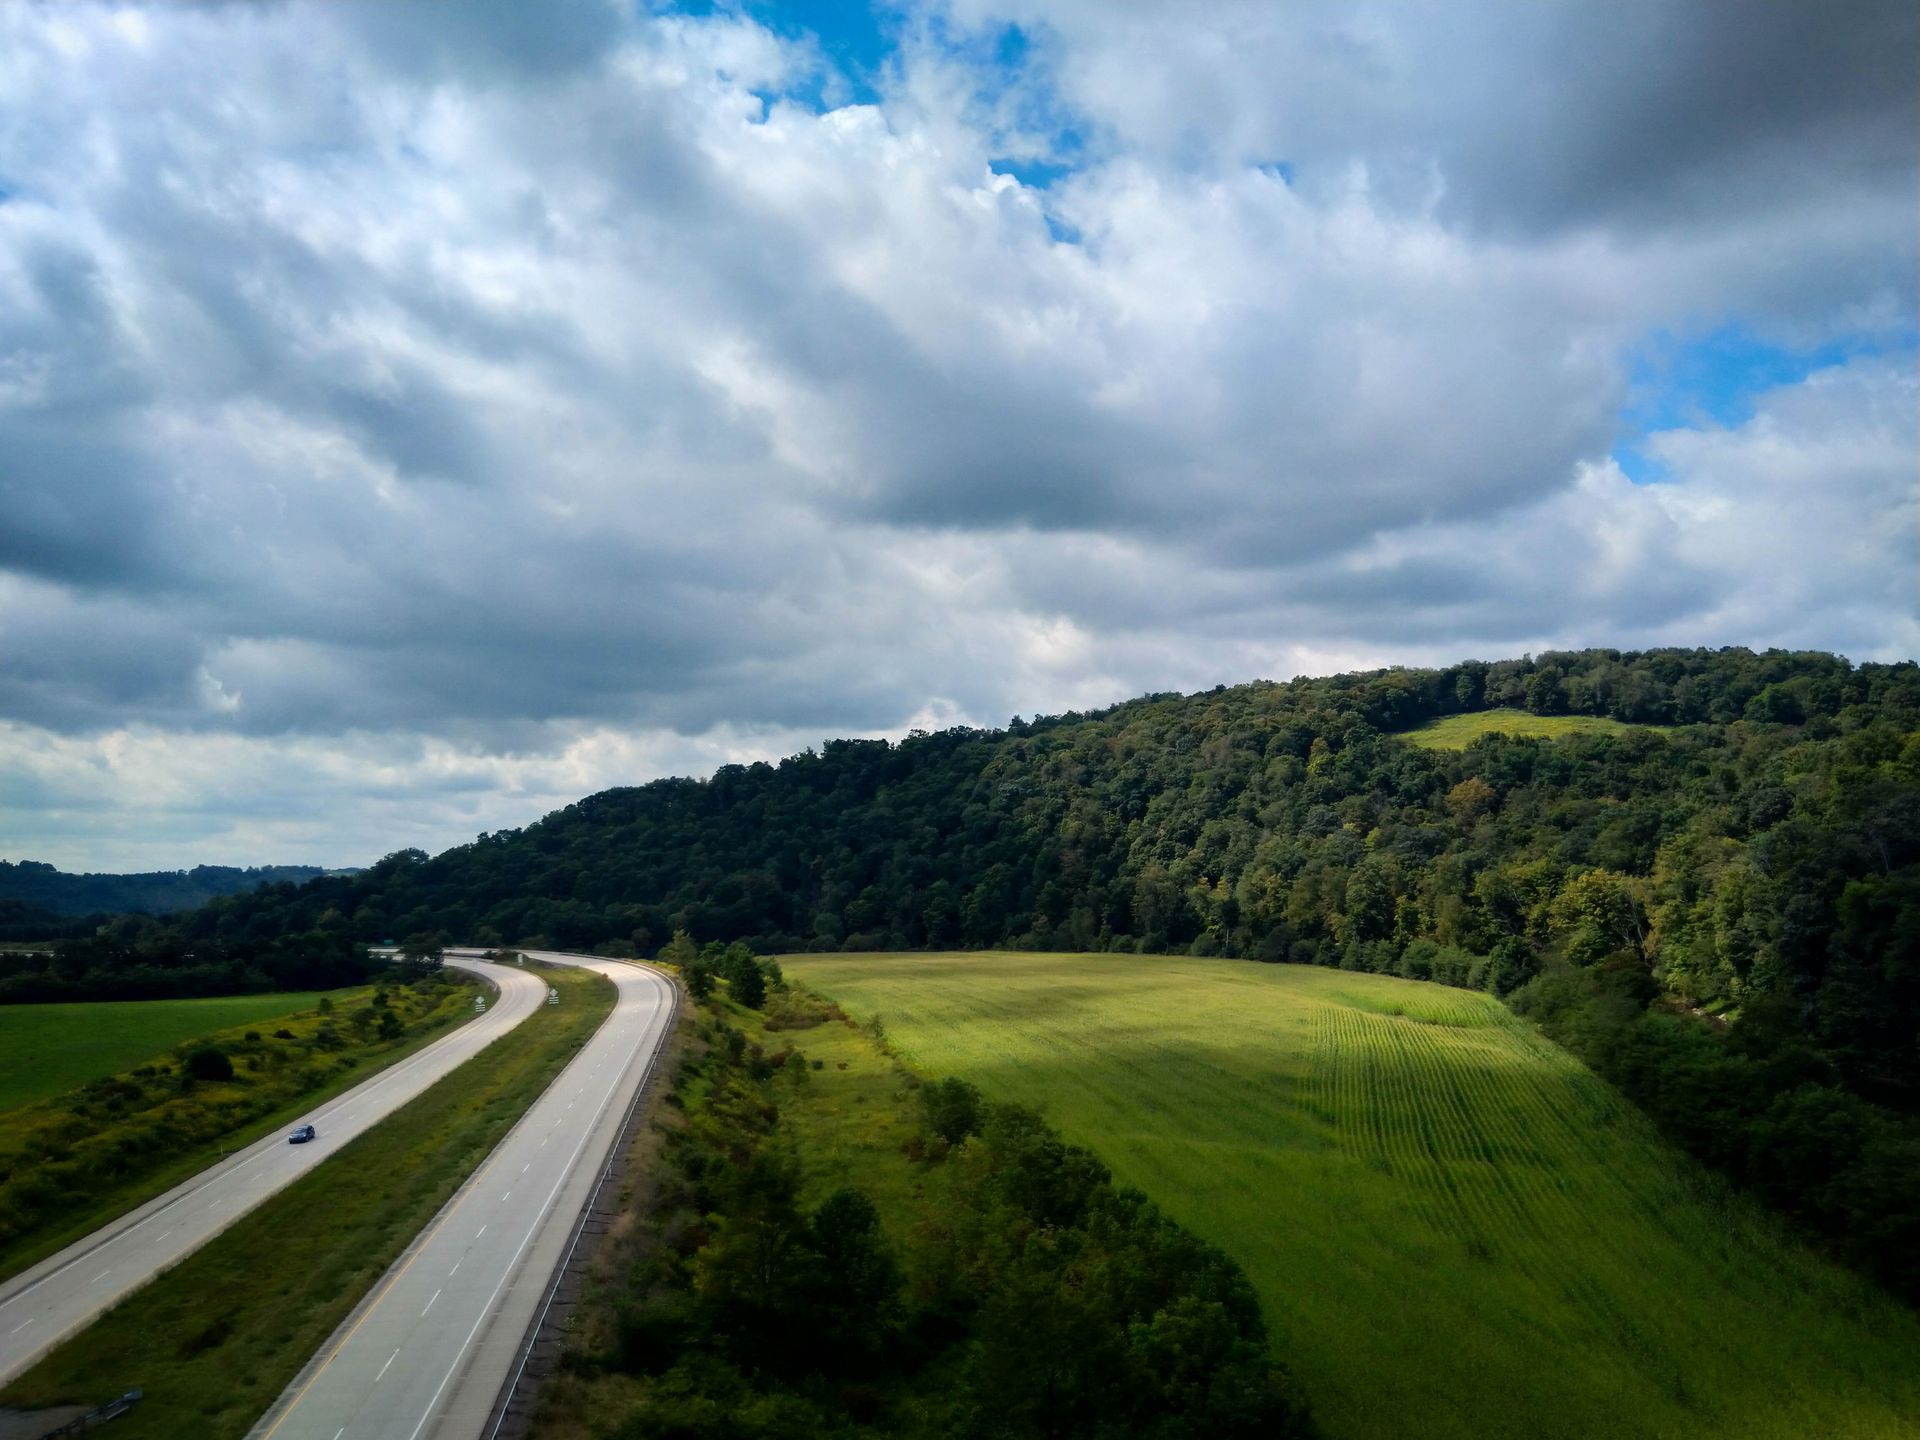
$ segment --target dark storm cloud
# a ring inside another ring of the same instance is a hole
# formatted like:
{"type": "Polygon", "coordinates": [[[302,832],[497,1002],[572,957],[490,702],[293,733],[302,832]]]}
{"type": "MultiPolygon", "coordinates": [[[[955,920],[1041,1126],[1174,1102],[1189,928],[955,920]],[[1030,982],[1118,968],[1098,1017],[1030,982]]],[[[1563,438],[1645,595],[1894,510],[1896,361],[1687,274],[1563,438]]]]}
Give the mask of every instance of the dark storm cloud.
{"type": "Polygon", "coordinates": [[[981,28],[1015,20],[1034,30],[1064,99],[1127,144],[1222,156],[1237,162],[1281,161],[1306,184],[1356,159],[1371,165],[1375,184],[1411,199],[1442,185],[1447,208],[1492,224],[1525,228],[1724,223],[1730,210],[1751,215],[1902,183],[1913,176],[1920,13],[1901,0],[1729,6],[1714,0],[1631,0],[1600,6],[1573,0],[1468,5],[1328,0],[1277,7],[1231,7],[1198,22],[1192,6],[1161,0],[1131,6],[1121,24],[1108,6],[1086,0],[951,0],[950,11],[981,28]]]}
{"type": "MultiPolygon", "coordinates": [[[[1643,0],[1623,5],[1552,4],[1508,9],[1499,32],[1478,32],[1489,48],[1512,44],[1516,53],[1504,76],[1481,92],[1488,102],[1478,124],[1438,147],[1442,165],[1459,180],[1465,206],[1534,225],[1720,223],[1729,210],[1751,213],[1908,181],[1915,174],[1914,134],[1920,123],[1914,60],[1920,53],[1920,9],[1899,0],[1860,0],[1846,5],[1768,4],[1731,8],[1714,0],[1643,0]]],[[[1453,49],[1456,95],[1471,74],[1471,53],[1453,49]]]]}
{"type": "Polygon", "coordinates": [[[166,542],[164,499],[141,445],[92,436],[33,417],[0,419],[0,543],[0,566],[27,574],[89,587],[137,589],[165,582],[176,567],[166,542]]]}
{"type": "Polygon", "coordinates": [[[348,18],[367,38],[370,50],[403,74],[472,83],[477,77],[507,84],[556,79],[597,63],[628,29],[623,7],[608,0],[545,0],[537,6],[514,0],[467,0],[454,6],[370,5],[348,18]]]}
{"type": "Polygon", "coordinates": [[[196,677],[204,646],[179,617],[103,599],[78,602],[51,589],[13,583],[0,601],[0,715],[61,731],[97,731],[123,723],[131,715],[191,723],[203,708],[196,677]]]}

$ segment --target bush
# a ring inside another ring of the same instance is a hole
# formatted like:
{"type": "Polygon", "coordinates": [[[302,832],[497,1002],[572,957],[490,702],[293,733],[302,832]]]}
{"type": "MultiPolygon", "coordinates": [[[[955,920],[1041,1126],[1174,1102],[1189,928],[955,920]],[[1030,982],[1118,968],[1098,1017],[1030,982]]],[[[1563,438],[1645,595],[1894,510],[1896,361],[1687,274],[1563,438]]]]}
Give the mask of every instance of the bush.
{"type": "Polygon", "coordinates": [[[949,1145],[956,1145],[979,1130],[982,1111],[982,1098],[978,1089],[968,1082],[957,1077],[927,1083],[922,1090],[922,1097],[931,1129],[949,1145]]]}
{"type": "Polygon", "coordinates": [[[186,1059],[186,1070],[195,1080],[211,1082],[223,1082],[233,1079],[235,1072],[231,1059],[221,1050],[211,1047],[203,1047],[192,1052],[186,1059]]]}

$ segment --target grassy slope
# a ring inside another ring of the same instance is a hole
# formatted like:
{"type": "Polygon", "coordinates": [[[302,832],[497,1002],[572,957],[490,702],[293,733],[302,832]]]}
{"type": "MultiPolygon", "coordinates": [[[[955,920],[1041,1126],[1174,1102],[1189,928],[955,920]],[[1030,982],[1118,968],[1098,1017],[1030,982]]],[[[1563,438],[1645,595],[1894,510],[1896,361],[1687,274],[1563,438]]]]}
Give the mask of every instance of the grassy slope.
{"type": "Polygon", "coordinates": [[[1580,733],[1623,733],[1635,730],[1667,730],[1674,727],[1629,724],[1608,718],[1589,716],[1545,716],[1514,709],[1496,709],[1487,711],[1444,716],[1404,734],[1402,738],[1425,748],[1459,750],[1467,748],[1476,738],[1488,733],[1551,738],[1580,733]]]}
{"type": "Polygon", "coordinates": [[[564,995],[559,1008],[544,1008],[416,1099],[57,1350],[0,1394],[0,1406],[38,1407],[73,1401],[92,1404],[139,1383],[147,1398],[113,1429],[116,1440],[239,1440],[305,1363],[604,1019],[616,997],[612,984],[586,971],[555,970],[549,979],[564,995]]]}
{"type": "Polygon", "coordinates": [[[52,1096],[100,1077],[125,1071],[186,1041],[223,1029],[270,1020],[312,1007],[319,999],[319,991],[197,999],[0,1006],[0,1111],[52,1096]]]}
{"type": "Polygon", "coordinates": [[[1866,1436],[1920,1434],[1920,1318],[1783,1237],[1771,1219],[1728,1197],[1585,1069],[1485,996],[1383,977],[1241,962],[1152,956],[787,956],[787,972],[862,1016],[881,1015],[894,1045],[933,1074],[970,1077],[992,1096],[1033,1103],[1176,1217],[1241,1260],[1262,1295],[1280,1354],[1294,1367],[1330,1436],[1866,1436]]]}

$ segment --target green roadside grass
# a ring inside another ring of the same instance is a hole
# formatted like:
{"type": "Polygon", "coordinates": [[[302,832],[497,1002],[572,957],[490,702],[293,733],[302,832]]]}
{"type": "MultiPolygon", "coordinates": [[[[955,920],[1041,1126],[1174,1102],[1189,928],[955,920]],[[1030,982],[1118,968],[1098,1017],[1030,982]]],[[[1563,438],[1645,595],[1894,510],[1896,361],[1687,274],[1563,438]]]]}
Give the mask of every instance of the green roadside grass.
{"type": "MultiPolygon", "coordinates": [[[[840,1003],[855,1020],[883,1019],[888,1044],[929,1078],[960,1075],[994,1098],[1032,1105],[1178,1220],[1240,1261],[1260,1295],[1279,1358],[1291,1368],[1331,1440],[1418,1435],[1424,1440],[1721,1438],[1728,1440],[1863,1440],[1920,1435],[1920,1316],[1787,1236],[1782,1226],[1676,1151],[1604,1083],[1489,996],[1382,976],[1233,960],[1151,956],[972,953],[781,956],[788,978],[840,1003]]],[[[883,1192],[897,1138],[890,1063],[858,1054],[861,1034],[831,1025],[791,1037],[810,1056],[828,1060],[828,1084],[783,1112],[804,1140],[810,1198],[843,1183],[883,1192]]]]}
{"type": "Polygon", "coordinates": [[[544,1008],[308,1175],[267,1201],[206,1247],[132,1296],[0,1392],[0,1407],[37,1408],[70,1403],[94,1404],[137,1386],[146,1396],[130,1415],[114,1424],[117,1440],[240,1440],[397,1257],[605,1019],[615,1001],[615,986],[594,973],[562,968],[546,972],[563,997],[558,1007],[544,1008]]]}
{"type": "Polygon", "coordinates": [[[1518,709],[1498,709],[1445,716],[1402,734],[1401,738],[1426,749],[1464,750],[1483,734],[1496,733],[1518,737],[1557,738],[1568,735],[1587,734],[1618,735],[1638,731],[1668,732],[1675,727],[1628,723],[1604,717],[1538,715],[1518,709]]]}
{"type": "Polygon", "coordinates": [[[83,1088],[0,1113],[0,1279],[15,1275],[213,1164],[399,1062],[472,1017],[471,985],[449,970],[447,984],[431,988],[389,987],[390,996],[407,1022],[406,1034],[390,1040],[356,1033],[342,1022],[336,1048],[317,1048],[315,1035],[366,1004],[378,987],[370,986],[308,996],[311,1006],[210,1033],[199,1030],[166,1054],[143,1053],[147,1070],[178,1068],[180,1051],[204,1042],[231,1054],[237,1069],[233,1083],[203,1083],[175,1097],[168,1075],[92,1072],[83,1088]],[[121,1099],[104,1095],[116,1085],[159,1106],[120,1114],[121,1099]],[[266,1060],[257,1072],[246,1067],[254,1056],[266,1060]],[[333,1006],[328,1013],[315,1008],[323,999],[333,1006]]]}
{"type": "MultiPolygon", "coordinates": [[[[93,1080],[127,1070],[182,1043],[225,1029],[274,1021],[315,1007],[323,991],[170,1000],[37,1004],[0,1006],[0,1111],[48,1098],[93,1080]]],[[[331,992],[337,1006],[351,992],[331,992]]]]}

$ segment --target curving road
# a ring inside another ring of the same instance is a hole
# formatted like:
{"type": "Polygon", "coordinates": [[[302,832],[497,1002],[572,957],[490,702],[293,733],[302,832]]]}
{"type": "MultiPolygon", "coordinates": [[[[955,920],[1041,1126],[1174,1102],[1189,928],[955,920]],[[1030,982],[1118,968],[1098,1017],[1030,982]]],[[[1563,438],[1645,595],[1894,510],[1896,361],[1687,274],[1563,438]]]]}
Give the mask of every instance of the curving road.
{"type": "Polygon", "coordinates": [[[671,1027],[675,1005],[673,984],[659,972],[628,964],[543,952],[527,952],[535,958],[593,969],[614,981],[620,996],[608,1019],[252,1431],[261,1440],[479,1440],[504,1383],[513,1375],[550,1279],[564,1260],[573,1223],[589,1201],[601,1169],[671,1027]]]}
{"type": "Polygon", "coordinates": [[[315,1142],[289,1146],[284,1131],[273,1133],[0,1285],[0,1384],[22,1372],[47,1351],[122,1298],[196,1250],[258,1204],[333,1155],[343,1145],[434,1084],[532,1014],[544,1001],[547,986],[534,972],[449,956],[448,963],[484,976],[500,988],[487,1012],[326,1104],[307,1117],[319,1130],[315,1142]]]}

